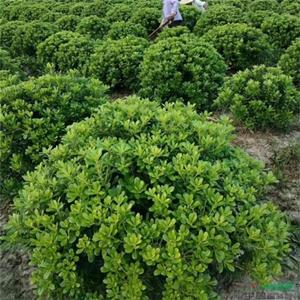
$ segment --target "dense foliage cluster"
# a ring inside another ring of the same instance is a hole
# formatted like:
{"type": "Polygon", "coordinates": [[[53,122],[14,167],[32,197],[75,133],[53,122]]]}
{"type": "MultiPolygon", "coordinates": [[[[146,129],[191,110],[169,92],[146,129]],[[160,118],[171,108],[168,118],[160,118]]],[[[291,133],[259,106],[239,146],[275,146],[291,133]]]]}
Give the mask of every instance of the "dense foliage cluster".
{"type": "Polygon", "coordinates": [[[0,196],[5,200],[14,200],[13,214],[9,222],[6,242],[28,248],[34,270],[33,279],[40,299],[104,300],[109,299],[149,300],[216,299],[215,287],[220,277],[227,278],[240,272],[251,274],[256,281],[265,282],[280,274],[280,265],[289,251],[289,226],[283,215],[272,205],[264,201],[264,190],[275,178],[263,171],[263,165],[232,145],[232,125],[225,119],[211,123],[203,110],[229,110],[233,118],[254,129],[286,129],[300,106],[299,75],[300,0],[209,0],[209,9],[201,13],[192,6],[180,6],[185,26],[164,29],[152,39],[147,37],[161,22],[162,0],[0,0],[0,196]],[[116,101],[117,95],[136,93],[141,96],[116,101]]]}
{"type": "Polygon", "coordinates": [[[71,127],[60,146],[51,151],[48,160],[34,172],[26,176],[26,185],[15,202],[16,213],[11,216],[8,226],[10,240],[25,243],[32,251],[32,261],[36,267],[33,278],[41,297],[83,299],[163,299],[167,300],[196,299],[217,299],[213,290],[217,273],[228,274],[238,269],[250,272],[255,279],[264,281],[271,275],[279,274],[281,261],[288,251],[288,225],[283,216],[273,205],[258,202],[265,185],[273,181],[273,177],[263,172],[261,164],[230,144],[232,127],[226,120],[215,123],[207,121],[205,116],[200,116],[191,108],[178,103],[160,108],[158,103],[136,98],[130,98],[102,106],[94,116],[71,127]]]}
{"type": "Polygon", "coordinates": [[[80,78],[76,73],[63,76],[53,75],[46,75],[38,78],[12,85],[5,84],[7,87],[0,90],[0,122],[1,130],[0,135],[1,153],[0,157],[1,167],[1,194],[7,195],[15,193],[17,187],[22,181],[22,177],[28,170],[32,170],[43,157],[42,150],[58,143],[61,137],[66,132],[66,126],[82,119],[90,115],[93,109],[103,103],[106,89],[100,82],[95,79],[80,78]]]}
{"type": "Polygon", "coordinates": [[[295,85],[300,88],[300,39],[298,39],[284,52],[279,61],[279,65],[284,72],[286,74],[290,75],[293,79],[295,85]]]}
{"type": "Polygon", "coordinates": [[[89,57],[92,51],[93,47],[93,42],[89,38],[74,32],[68,31],[62,31],[48,37],[45,41],[39,44],[37,54],[39,62],[44,65],[47,65],[47,63],[51,63],[57,71],[65,72],[71,69],[80,69],[86,64],[89,57]]]}
{"type": "Polygon", "coordinates": [[[203,37],[203,39],[212,44],[224,58],[230,69],[233,72],[244,69],[251,66],[259,64],[267,64],[271,62],[273,52],[267,36],[260,31],[259,29],[253,28],[245,24],[237,24],[228,24],[220,26],[217,26],[207,32],[203,37]]]}
{"type": "Polygon", "coordinates": [[[211,45],[196,38],[192,35],[184,34],[178,37],[162,39],[148,48],[145,54],[141,67],[140,80],[141,78],[141,95],[147,97],[163,102],[180,100],[187,103],[188,102],[195,103],[199,110],[203,110],[209,108],[213,99],[217,96],[218,90],[221,86],[223,82],[225,74],[226,66],[222,58],[211,45]]]}
{"type": "Polygon", "coordinates": [[[148,46],[148,41],[142,38],[130,36],[125,38],[117,40],[111,40],[109,39],[100,43],[96,48],[91,58],[88,72],[105,83],[111,86],[113,89],[118,88],[126,88],[130,90],[134,90],[139,86],[138,79],[139,66],[143,58],[144,51],[148,46]]]}
{"type": "Polygon", "coordinates": [[[300,101],[300,96],[293,84],[291,78],[283,74],[281,70],[277,68],[267,67],[262,65],[236,74],[226,82],[215,104],[221,108],[228,107],[236,119],[244,122],[247,127],[252,128],[260,128],[265,129],[270,127],[279,129],[286,128],[291,121],[295,112],[299,109],[300,101]]]}

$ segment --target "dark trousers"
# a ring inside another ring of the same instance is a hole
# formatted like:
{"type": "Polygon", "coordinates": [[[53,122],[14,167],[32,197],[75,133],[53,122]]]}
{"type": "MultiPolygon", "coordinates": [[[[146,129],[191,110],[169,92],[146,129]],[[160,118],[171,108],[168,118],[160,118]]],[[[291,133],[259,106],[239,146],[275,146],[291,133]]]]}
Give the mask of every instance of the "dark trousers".
{"type": "Polygon", "coordinates": [[[169,26],[170,27],[175,27],[181,25],[183,25],[183,20],[176,20],[172,22],[169,26]]]}

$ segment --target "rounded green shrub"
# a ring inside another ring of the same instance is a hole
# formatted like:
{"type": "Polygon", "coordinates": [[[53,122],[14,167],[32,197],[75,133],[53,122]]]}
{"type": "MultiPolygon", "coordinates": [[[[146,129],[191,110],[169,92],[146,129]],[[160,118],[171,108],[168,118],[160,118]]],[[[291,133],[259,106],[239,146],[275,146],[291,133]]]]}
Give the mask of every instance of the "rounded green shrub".
{"type": "Polygon", "coordinates": [[[119,21],[112,24],[108,32],[106,37],[115,40],[125,38],[128,36],[133,36],[147,38],[147,32],[145,28],[142,25],[127,21],[128,22],[123,21],[119,21]]]}
{"type": "Polygon", "coordinates": [[[9,53],[9,52],[1,48],[0,49],[0,68],[1,72],[3,70],[9,71],[11,73],[16,73],[20,71],[19,69],[20,67],[17,61],[12,58],[9,53]]]}
{"type": "MultiPolygon", "coordinates": [[[[0,69],[0,90],[6,88],[6,87],[14,85],[20,82],[21,80],[20,76],[16,73],[12,73],[10,70],[4,69],[0,69]]],[[[1,145],[0,147],[1,151],[2,151],[1,145]]],[[[0,57],[1,55],[1,50],[0,52],[0,57]]],[[[0,64],[1,62],[1,57],[0,59],[0,64]]],[[[1,132],[0,134],[1,136],[1,132]]]]}
{"type": "Polygon", "coordinates": [[[194,33],[200,36],[204,34],[209,30],[216,26],[223,25],[231,23],[239,23],[244,14],[242,10],[240,8],[223,5],[216,5],[211,8],[201,15],[201,17],[197,22],[194,28],[194,33]]]}
{"type": "Polygon", "coordinates": [[[58,28],[53,24],[46,22],[35,21],[24,24],[18,27],[15,33],[15,37],[11,46],[11,50],[17,55],[23,55],[36,56],[37,46],[47,38],[58,31],[58,28]]]}
{"type": "Polygon", "coordinates": [[[284,52],[279,61],[279,65],[280,67],[284,72],[286,74],[291,76],[295,85],[300,88],[300,39],[298,39],[284,52]]]}
{"type": "Polygon", "coordinates": [[[268,67],[261,65],[236,74],[226,82],[215,103],[216,106],[222,109],[229,108],[235,119],[244,123],[246,127],[253,129],[266,129],[270,128],[279,129],[286,129],[292,121],[294,112],[299,109],[300,101],[300,95],[296,90],[290,77],[284,74],[279,68],[268,67]]]}
{"type": "MultiPolygon", "coordinates": [[[[167,38],[174,37],[174,38],[179,37],[182,35],[188,34],[192,39],[193,34],[192,36],[191,32],[188,27],[184,26],[177,26],[175,27],[166,28],[162,31],[161,31],[155,40],[155,41],[159,41],[167,38]]],[[[194,36],[194,38],[198,38],[196,37],[194,36]]]]}
{"type": "Polygon", "coordinates": [[[113,89],[121,88],[122,89],[136,90],[140,84],[137,79],[139,70],[139,66],[143,58],[144,51],[149,45],[148,41],[142,38],[130,36],[125,38],[117,40],[111,40],[109,39],[102,42],[96,47],[94,54],[92,54],[89,67],[89,73],[102,81],[106,84],[110,85],[113,89]]]}
{"type": "Polygon", "coordinates": [[[247,0],[207,0],[209,7],[213,7],[217,5],[225,5],[235,7],[242,9],[246,9],[249,4],[249,1],[247,0]]]}
{"type": "Polygon", "coordinates": [[[106,35],[108,30],[109,30],[110,25],[106,19],[97,17],[97,16],[92,15],[87,17],[82,18],[77,27],[76,31],[83,35],[87,35],[94,39],[101,39],[106,35]]]}
{"type": "Polygon", "coordinates": [[[85,17],[92,16],[97,16],[101,18],[103,18],[107,13],[111,7],[111,3],[109,1],[97,0],[96,1],[90,2],[85,4],[85,6],[81,14],[81,16],[87,16],[85,17]]]}
{"type": "Polygon", "coordinates": [[[83,15],[86,7],[86,2],[82,1],[78,1],[77,3],[71,5],[70,9],[69,10],[70,14],[74,15],[81,16],[83,15]]]}
{"type": "Polygon", "coordinates": [[[264,172],[262,164],[231,144],[233,129],[225,119],[218,123],[208,122],[205,116],[199,116],[191,107],[180,104],[168,104],[162,109],[158,103],[133,97],[103,105],[93,117],[72,126],[64,137],[63,142],[49,153],[47,161],[25,177],[26,183],[14,204],[14,213],[8,222],[8,242],[25,244],[31,251],[31,262],[34,266],[33,281],[41,298],[60,299],[162,299],[166,300],[197,299],[218,299],[213,290],[218,277],[228,275],[236,271],[250,273],[254,279],[264,283],[280,273],[280,264],[289,251],[289,226],[284,215],[271,203],[261,203],[262,194],[267,184],[274,180],[273,176],[264,172]]]}
{"type": "Polygon", "coordinates": [[[293,15],[300,17],[300,0],[283,0],[280,4],[280,8],[282,12],[293,15]]]}
{"type": "Polygon", "coordinates": [[[104,96],[107,88],[96,79],[81,78],[76,74],[70,74],[63,76],[49,74],[44,76],[4,88],[0,90],[0,125],[1,131],[0,136],[1,152],[0,156],[1,168],[1,194],[8,196],[16,193],[18,188],[22,182],[22,177],[28,170],[32,170],[43,158],[42,150],[58,143],[61,137],[65,132],[67,126],[90,115],[93,110],[105,101],[104,96]]]}
{"type": "Polygon", "coordinates": [[[140,77],[141,83],[141,88],[140,95],[163,102],[168,101],[179,101],[195,103],[198,110],[203,110],[209,108],[213,99],[217,97],[218,90],[223,83],[225,74],[226,66],[222,58],[211,45],[189,35],[183,35],[176,38],[168,38],[160,40],[156,43],[150,46],[146,52],[141,67],[140,77]]]}
{"type": "Polygon", "coordinates": [[[260,11],[264,10],[265,11],[271,11],[278,12],[279,10],[279,4],[277,0],[253,0],[255,1],[251,1],[248,6],[248,10],[253,12],[254,11],[260,11]]]}
{"type": "Polygon", "coordinates": [[[262,24],[265,20],[267,18],[274,15],[278,15],[275,12],[266,10],[257,10],[255,11],[248,11],[245,13],[244,22],[253,27],[260,28],[262,24]]]}
{"type": "Polygon", "coordinates": [[[180,9],[180,11],[182,15],[184,21],[184,25],[188,27],[191,31],[193,30],[198,20],[203,17],[202,13],[199,11],[193,6],[181,6],[180,9]]]}
{"type": "Polygon", "coordinates": [[[203,37],[204,40],[212,44],[217,51],[223,56],[230,69],[231,72],[242,70],[257,64],[267,64],[272,61],[273,49],[268,40],[268,38],[261,30],[245,24],[237,24],[229,24],[215,27],[207,32],[203,37]]]}
{"type": "Polygon", "coordinates": [[[65,31],[63,30],[70,31],[75,31],[77,26],[79,23],[81,19],[79,16],[73,15],[65,15],[58,19],[55,23],[61,31],[65,31]]]}
{"type": "Polygon", "coordinates": [[[149,34],[159,26],[161,19],[161,11],[152,7],[146,7],[144,8],[140,8],[133,11],[130,19],[130,22],[141,25],[142,26],[146,29],[147,33],[149,34]]]}
{"type": "Polygon", "coordinates": [[[40,17],[39,21],[43,22],[47,22],[54,23],[59,19],[64,16],[63,13],[55,12],[56,11],[52,11],[40,17]]]}
{"type": "Polygon", "coordinates": [[[108,11],[106,15],[106,20],[107,18],[108,22],[113,23],[121,21],[127,22],[132,16],[134,9],[132,6],[124,3],[118,3],[114,5],[108,10],[108,11]]]}
{"type": "Polygon", "coordinates": [[[282,15],[276,14],[265,19],[261,27],[262,31],[267,34],[274,45],[278,48],[281,53],[284,49],[288,48],[296,38],[300,38],[300,19],[295,16],[284,14],[282,15]]]}
{"type": "Polygon", "coordinates": [[[13,21],[5,23],[1,25],[0,26],[0,43],[1,47],[9,50],[14,40],[16,33],[16,32],[20,26],[23,26],[27,23],[20,21],[13,21]]]}
{"type": "Polygon", "coordinates": [[[48,37],[46,40],[38,45],[37,56],[40,63],[44,66],[48,63],[53,64],[55,70],[59,71],[64,72],[71,69],[81,69],[87,62],[92,51],[93,47],[93,43],[87,36],[83,36],[78,33],[67,31],[62,31],[48,37]]]}

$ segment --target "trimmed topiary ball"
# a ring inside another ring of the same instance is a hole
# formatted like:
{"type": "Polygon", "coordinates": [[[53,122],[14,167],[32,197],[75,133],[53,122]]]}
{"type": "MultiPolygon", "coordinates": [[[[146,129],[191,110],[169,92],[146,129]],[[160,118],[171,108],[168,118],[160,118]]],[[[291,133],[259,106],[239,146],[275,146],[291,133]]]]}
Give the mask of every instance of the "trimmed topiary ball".
{"type": "Polygon", "coordinates": [[[278,65],[279,63],[280,68],[284,71],[284,73],[291,76],[295,85],[300,88],[300,39],[298,39],[284,52],[280,59],[278,65]]]}
{"type": "Polygon", "coordinates": [[[78,33],[67,31],[62,31],[48,37],[45,41],[39,44],[37,53],[38,61],[44,66],[49,63],[53,64],[55,70],[63,72],[66,72],[71,69],[80,69],[86,64],[93,49],[93,42],[87,36],[83,36],[78,33]]]}
{"type": "Polygon", "coordinates": [[[142,25],[127,21],[128,22],[123,21],[119,21],[112,24],[106,36],[108,38],[115,40],[125,38],[129,36],[133,36],[147,38],[147,32],[145,28],[142,25]]]}
{"type": "Polygon", "coordinates": [[[147,33],[149,34],[159,26],[161,19],[161,11],[162,10],[151,7],[144,7],[142,8],[138,8],[133,11],[130,20],[130,22],[141,25],[142,26],[146,29],[147,33]]]}
{"type": "Polygon", "coordinates": [[[81,19],[81,20],[77,27],[76,31],[83,35],[87,35],[94,39],[102,39],[107,33],[110,27],[110,25],[106,19],[97,17],[92,15],[81,19]]]}
{"type": "Polygon", "coordinates": [[[20,69],[19,63],[10,56],[9,52],[1,48],[0,49],[0,68],[1,72],[3,70],[9,71],[11,73],[17,73],[21,70],[20,69]]]}
{"type": "Polygon", "coordinates": [[[0,26],[0,46],[5,49],[10,50],[12,44],[13,44],[16,33],[16,32],[20,26],[23,26],[27,23],[20,21],[12,21],[10,22],[5,23],[1,25],[0,26]]]}
{"type": "Polygon", "coordinates": [[[120,88],[123,89],[136,90],[139,85],[138,78],[139,66],[142,60],[145,49],[149,46],[149,42],[142,38],[130,36],[119,40],[111,40],[109,39],[100,43],[96,48],[94,53],[91,57],[90,64],[88,67],[88,72],[105,83],[111,86],[112,89],[116,89],[120,88]]]}
{"type": "Polygon", "coordinates": [[[283,214],[270,203],[261,203],[262,194],[267,184],[274,180],[273,175],[264,173],[262,164],[231,144],[233,127],[225,120],[219,123],[208,122],[205,116],[199,116],[191,107],[180,104],[169,104],[162,108],[156,103],[134,97],[103,105],[93,117],[72,126],[59,146],[49,152],[48,159],[33,172],[26,176],[26,184],[14,204],[14,213],[10,218],[7,228],[9,242],[25,244],[31,251],[31,262],[34,266],[33,281],[41,298],[62,299],[162,299],[166,300],[183,299],[218,299],[213,290],[218,276],[227,276],[235,272],[246,272],[260,282],[266,282],[281,272],[280,264],[289,251],[289,227],[283,214]]]}
{"type": "Polygon", "coordinates": [[[175,26],[177,27],[172,27],[166,28],[158,34],[157,38],[155,40],[156,42],[162,40],[166,39],[171,37],[176,38],[186,34],[190,36],[191,39],[192,37],[196,39],[197,37],[191,34],[191,32],[188,27],[184,26],[175,26]]]}
{"type": "Polygon", "coordinates": [[[278,12],[279,10],[279,4],[277,0],[253,0],[255,1],[251,1],[248,6],[248,10],[253,12],[254,11],[260,11],[264,10],[265,11],[269,11],[278,12]]]}
{"type": "Polygon", "coordinates": [[[280,8],[283,13],[285,13],[293,15],[300,17],[300,0],[283,0],[280,4],[280,8]]]}
{"type": "Polygon", "coordinates": [[[180,11],[182,15],[184,21],[184,25],[188,27],[191,31],[193,30],[198,20],[203,17],[203,13],[199,11],[193,6],[187,6],[183,5],[180,7],[180,11]]]}
{"type": "Polygon", "coordinates": [[[217,51],[223,56],[230,69],[231,72],[234,72],[245,69],[254,65],[261,64],[268,64],[272,62],[273,49],[268,40],[268,37],[258,29],[245,24],[226,24],[228,25],[217,26],[206,33],[203,37],[204,40],[212,44],[217,51]]]}
{"type": "Polygon", "coordinates": [[[262,23],[266,20],[265,19],[271,16],[277,15],[275,12],[266,10],[258,10],[254,11],[248,11],[245,13],[244,22],[253,27],[260,28],[261,28],[262,23]]]}
{"type": "Polygon", "coordinates": [[[296,90],[290,77],[286,76],[279,68],[267,67],[262,65],[238,73],[228,79],[221,91],[215,103],[216,106],[222,109],[229,108],[235,119],[244,123],[248,128],[255,129],[266,129],[270,128],[279,129],[284,129],[288,127],[293,118],[293,114],[299,109],[300,101],[300,95],[296,90]]]}
{"type": "Polygon", "coordinates": [[[77,26],[79,23],[81,19],[79,16],[75,15],[64,15],[55,22],[55,23],[58,27],[60,30],[61,31],[65,31],[63,30],[70,31],[75,31],[77,26]]]}
{"type": "Polygon", "coordinates": [[[240,22],[244,15],[243,11],[239,8],[226,5],[216,5],[211,8],[201,15],[201,17],[197,22],[194,28],[194,32],[195,34],[200,36],[204,34],[209,30],[216,26],[225,25],[231,23],[236,23],[240,22]]]}
{"type": "Polygon", "coordinates": [[[42,42],[47,38],[58,31],[57,26],[47,22],[34,21],[25,24],[18,27],[15,33],[15,37],[11,46],[11,50],[17,55],[23,55],[36,56],[36,53],[38,44],[42,42]]]}
{"type": "Polygon", "coordinates": [[[218,90],[223,83],[225,74],[226,66],[222,58],[211,45],[189,35],[183,35],[176,38],[170,38],[162,39],[149,47],[145,54],[141,67],[140,77],[141,83],[141,88],[140,95],[163,102],[180,100],[186,103],[188,102],[195,103],[199,110],[208,109],[213,99],[217,97],[218,90]]]}
{"type": "Polygon", "coordinates": [[[22,177],[28,170],[32,170],[43,158],[42,150],[58,143],[67,126],[90,115],[93,109],[102,104],[105,100],[104,96],[107,88],[96,79],[80,78],[77,73],[63,76],[55,75],[47,75],[5,88],[0,90],[0,98],[1,112],[0,125],[1,129],[0,136],[1,152],[0,156],[1,168],[1,195],[10,196],[17,192],[18,187],[22,184],[22,177]]]}
{"type": "Polygon", "coordinates": [[[298,17],[286,14],[280,15],[276,14],[265,19],[261,27],[262,31],[268,35],[274,46],[278,48],[279,54],[289,47],[296,38],[300,38],[300,20],[298,17]]]}

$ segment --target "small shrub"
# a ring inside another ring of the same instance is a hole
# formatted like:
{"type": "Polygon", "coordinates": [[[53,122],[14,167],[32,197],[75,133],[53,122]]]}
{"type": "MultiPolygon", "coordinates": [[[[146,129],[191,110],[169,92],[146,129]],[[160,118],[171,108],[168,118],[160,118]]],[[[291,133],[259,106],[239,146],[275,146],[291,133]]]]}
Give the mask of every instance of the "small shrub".
{"type": "Polygon", "coordinates": [[[50,23],[37,21],[32,21],[34,22],[27,23],[18,27],[15,33],[15,37],[11,46],[11,50],[17,55],[22,55],[35,56],[36,54],[38,44],[42,42],[47,38],[53,34],[58,31],[58,28],[54,25],[50,23]]]}
{"type": "Polygon", "coordinates": [[[101,39],[106,35],[108,30],[109,30],[110,25],[106,19],[97,17],[98,16],[87,16],[89,17],[82,18],[76,29],[79,33],[83,35],[87,35],[94,39],[101,39]]]}
{"type": "Polygon", "coordinates": [[[165,101],[174,101],[178,100],[195,103],[200,110],[209,108],[212,100],[217,96],[218,90],[222,84],[225,74],[226,67],[222,58],[210,44],[201,41],[193,36],[185,35],[175,38],[168,38],[160,40],[156,43],[150,46],[146,52],[141,67],[140,79],[141,81],[141,95],[164,102],[165,101]]]}
{"type": "Polygon", "coordinates": [[[1,48],[0,49],[0,69],[1,71],[4,70],[8,71],[12,73],[17,73],[19,70],[19,66],[18,62],[13,59],[10,55],[9,52],[1,48]]]}
{"type": "Polygon", "coordinates": [[[248,10],[253,12],[254,11],[269,11],[278,12],[279,10],[279,4],[277,0],[253,0],[255,1],[251,1],[248,6],[248,10]]]}
{"type": "Polygon", "coordinates": [[[58,143],[65,131],[67,126],[90,115],[92,110],[103,103],[106,89],[100,82],[95,79],[89,79],[78,77],[78,74],[70,74],[65,76],[53,75],[47,75],[15,85],[11,85],[1,90],[0,95],[1,114],[0,123],[1,131],[0,135],[1,147],[1,153],[0,157],[1,165],[1,194],[6,196],[15,194],[22,181],[22,177],[28,170],[32,170],[43,158],[42,150],[58,143]]]}
{"type": "Polygon", "coordinates": [[[134,10],[130,19],[130,22],[141,25],[142,26],[146,29],[147,33],[149,34],[155,29],[159,26],[161,19],[161,11],[152,7],[145,7],[147,8],[142,8],[134,10]]]}
{"type": "Polygon", "coordinates": [[[96,0],[98,1],[88,2],[90,3],[85,3],[85,6],[81,14],[81,16],[87,16],[85,17],[93,16],[97,16],[101,18],[102,18],[106,15],[108,11],[111,7],[111,3],[108,2],[110,1],[102,1],[96,0]]]}
{"type": "Polygon", "coordinates": [[[181,6],[180,9],[180,11],[182,15],[184,21],[184,25],[188,27],[191,31],[193,30],[198,20],[203,17],[201,12],[200,12],[193,6],[181,6]]]}
{"type": "Polygon", "coordinates": [[[118,3],[114,5],[108,10],[108,11],[106,15],[108,22],[113,23],[121,21],[127,22],[132,16],[133,11],[133,7],[130,5],[123,3],[118,3]]]}
{"type": "Polygon", "coordinates": [[[61,31],[65,31],[63,30],[70,31],[75,31],[77,26],[79,23],[81,19],[79,16],[73,15],[65,15],[58,19],[55,23],[61,31]]]}
{"type": "Polygon", "coordinates": [[[245,24],[226,24],[228,25],[217,26],[206,33],[203,37],[203,39],[212,44],[217,51],[223,56],[230,69],[231,72],[245,69],[253,65],[262,64],[269,64],[272,59],[273,50],[266,35],[262,33],[259,29],[253,28],[245,24]]]}
{"type": "Polygon", "coordinates": [[[269,129],[267,128],[283,129],[287,128],[293,119],[293,113],[299,108],[300,102],[299,94],[296,90],[292,82],[291,78],[283,74],[281,70],[277,68],[262,66],[258,66],[250,70],[248,69],[242,72],[236,74],[226,82],[217,99],[215,105],[221,108],[229,107],[230,111],[237,120],[241,121],[248,127],[252,129],[269,129]]]}
{"type": "Polygon", "coordinates": [[[70,14],[74,15],[81,16],[83,15],[86,7],[86,2],[79,2],[78,0],[78,3],[72,4],[69,10],[70,14]]]}
{"type": "Polygon", "coordinates": [[[300,0],[283,0],[280,4],[280,8],[283,13],[288,13],[286,14],[294,15],[300,17],[300,0]]]}
{"type": "MultiPolygon", "coordinates": [[[[20,82],[21,80],[19,76],[20,75],[12,74],[10,70],[1,69],[0,72],[0,90],[6,88],[6,87],[14,85],[20,82]]],[[[1,113],[0,111],[0,115],[1,117],[1,113]]],[[[1,150],[2,152],[2,147],[1,150]]],[[[1,132],[0,134],[1,136],[1,132]]]]}
{"type": "Polygon", "coordinates": [[[240,8],[241,9],[246,9],[249,3],[249,1],[247,0],[208,0],[208,3],[209,7],[213,7],[217,5],[223,5],[240,8]]]}
{"type": "Polygon", "coordinates": [[[133,36],[147,38],[147,32],[145,28],[141,25],[130,22],[120,21],[112,24],[107,34],[107,38],[113,39],[115,40],[123,38],[125,38],[128,36],[133,36]]]}
{"type": "Polygon", "coordinates": [[[244,19],[244,22],[253,27],[260,28],[265,19],[272,16],[276,15],[277,14],[272,11],[264,10],[258,10],[254,11],[250,11],[246,12],[244,19]]]}
{"type": "Polygon", "coordinates": [[[92,50],[93,46],[93,42],[87,37],[83,36],[78,33],[71,32],[67,31],[61,31],[49,37],[43,42],[38,45],[38,49],[37,54],[39,62],[45,67],[47,63],[53,64],[55,70],[59,71],[66,72],[71,69],[80,69],[86,64],[92,50]]]}
{"type": "Polygon", "coordinates": [[[123,88],[131,90],[136,90],[139,84],[137,78],[140,64],[143,58],[144,51],[148,46],[148,41],[142,38],[130,36],[119,40],[111,40],[109,39],[101,43],[96,47],[95,52],[91,57],[89,69],[89,73],[94,76],[95,76],[105,83],[109,85],[114,89],[119,88],[123,88]]]}
{"type": "Polygon", "coordinates": [[[0,43],[1,47],[9,50],[14,40],[16,33],[16,32],[20,26],[23,26],[27,23],[20,21],[13,21],[5,23],[1,25],[0,26],[0,43]]]}
{"type": "Polygon", "coordinates": [[[275,46],[279,49],[280,53],[290,46],[295,39],[300,37],[300,19],[295,16],[290,15],[286,14],[281,15],[274,15],[266,18],[261,27],[262,31],[268,35],[270,40],[272,41],[275,46]]]}
{"type": "Polygon", "coordinates": [[[280,264],[289,251],[289,226],[284,215],[271,203],[261,203],[261,194],[267,184],[273,181],[273,176],[262,171],[262,164],[230,144],[232,127],[224,120],[220,123],[211,123],[184,104],[171,105],[161,108],[158,103],[132,98],[104,105],[92,118],[71,127],[61,145],[51,151],[48,159],[34,172],[26,175],[26,184],[14,204],[15,210],[8,223],[8,240],[12,243],[23,243],[32,251],[31,262],[35,267],[32,279],[41,298],[60,299],[64,298],[77,299],[218,299],[213,290],[217,279],[237,271],[250,273],[254,279],[264,283],[280,273],[280,264]]]}
{"type": "Polygon", "coordinates": [[[300,39],[298,39],[284,52],[279,61],[279,65],[280,67],[284,72],[286,74],[291,76],[295,85],[300,88],[300,39]]]}
{"type": "MultiPolygon", "coordinates": [[[[189,35],[192,37],[190,30],[185,26],[179,26],[175,27],[165,28],[162,32],[161,31],[155,41],[159,41],[167,38],[174,37],[174,38],[179,37],[182,35],[188,34],[189,35]]],[[[198,37],[193,37],[196,38],[198,37]]]]}
{"type": "Polygon", "coordinates": [[[209,30],[216,26],[223,25],[231,23],[235,23],[240,22],[240,21],[243,16],[243,12],[241,9],[234,7],[223,5],[215,5],[215,6],[206,11],[197,22],[194,29],[194,33],[200,36],[204,34],[209,30]]]}

